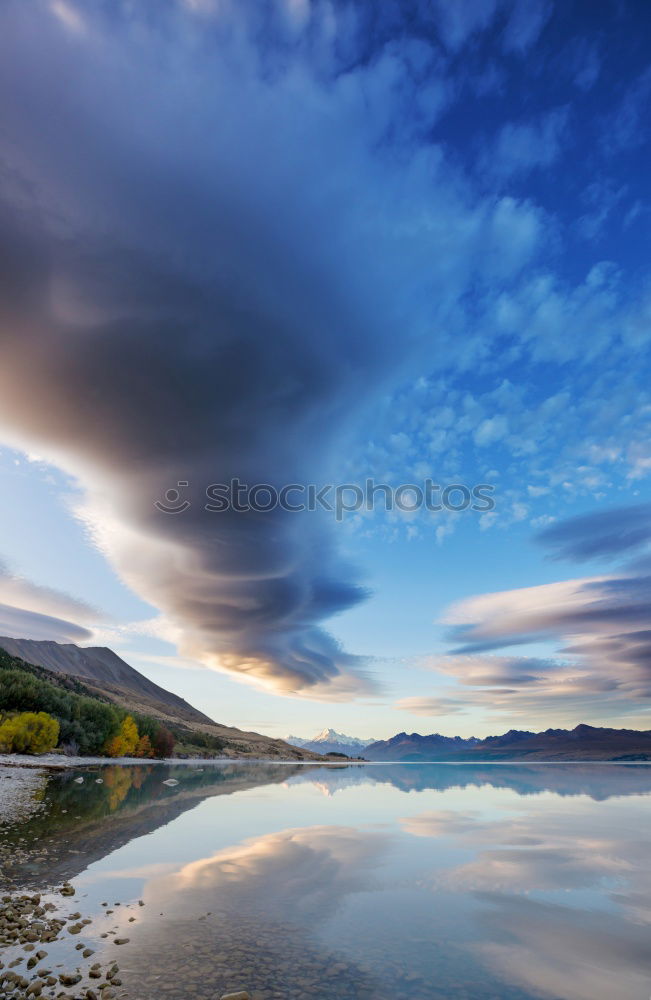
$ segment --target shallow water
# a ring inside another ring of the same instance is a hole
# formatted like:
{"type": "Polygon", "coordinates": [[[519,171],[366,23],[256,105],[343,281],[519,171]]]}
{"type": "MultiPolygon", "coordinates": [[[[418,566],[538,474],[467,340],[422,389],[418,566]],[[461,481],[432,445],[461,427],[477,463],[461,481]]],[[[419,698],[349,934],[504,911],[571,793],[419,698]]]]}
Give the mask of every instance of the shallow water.
{"type": "MultiPolygon", "coordinates": [[[[651,988],[651,767],[643,765],[466,765],[424,764],[313,766],[238,763],[203,767],[96,768],[50,776],[43,789],[44,809],[12,836],[24,847],[44,851],[26,862],[16,852],[13,877],[37,888],[71,879],[78,893],[64,905],[94,919],[81,936],[100,961],[118,957],[123,990],[142,1000],[164,997],[212,1000],[228,990],[247,989],[259,1000],[445,1000],[522,1000],[538,996],[566,1000],[649,1000],[651,988]],[[129,937],[128,945],[114,946],[114,936],[129,937]]],[[[79,959],[72,940],[65,937],[50,949],[48,961],[70,967],[79,959]]]]}

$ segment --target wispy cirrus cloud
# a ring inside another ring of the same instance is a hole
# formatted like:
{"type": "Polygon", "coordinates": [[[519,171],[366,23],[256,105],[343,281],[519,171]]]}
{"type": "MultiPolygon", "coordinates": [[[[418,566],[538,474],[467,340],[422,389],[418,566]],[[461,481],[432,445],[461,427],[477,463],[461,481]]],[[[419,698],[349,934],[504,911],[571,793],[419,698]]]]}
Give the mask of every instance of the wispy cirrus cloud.
{"type": "Polygon", "coordinates": [[[50,615],[0,603],[0,635],[15,638],[24,638],[32,640],[51,640],[61,643],[87,643],[93,636],[93,632],[73,622],[50,615]]]}
{"type": "Polygon", "coordinates": [[[537,540],[552,552],[555,558],[580,562],[600,557],[621,557],[633,550],[638,550],[651,542],[651,505],[647,503],[599,512],[569,519],[545,529],[537,535],[537,540]]]}
{"type": "Polygon", "coordinates": [[[649,508],[645,504],[568,519],[539,533],[536,540],[549,547],[556,556],[577,560],[638,555],[637,560],[615,572],[469,597],[448,608],[444,618],[452,648],[447,656],[430,658],[427,666],[456,683],[440,696],[424,697],[399,704],[423,716],[473,711],[490,712],[492,719],[524,720],[529,729],[533,720],[551,717],[571,723],[635,716],[640,723],[651,710],[651,580],[646,552],[650,535],[649,508]],[[504,655],[504,649],[539,643],[554,647],[554,652],[546,657],[504,655]]]}
{"type": "Polygon", "coordinates": [[[103,617],[98,611],[82,601],[48,587],[40,586],[14,573],[0,562],[0,635],[16,638],[41,639],[50,639],[61,642],[85,642],[93,637],[92,626],[103,617]]]}
{"type": "Polygon", "coordinates": [[[396,709],[427,717],[445,716],[463,712],[467,707],[466,703],[461,698],[431,697],[412,696],[398,700],[395,705],[396,709]]]}

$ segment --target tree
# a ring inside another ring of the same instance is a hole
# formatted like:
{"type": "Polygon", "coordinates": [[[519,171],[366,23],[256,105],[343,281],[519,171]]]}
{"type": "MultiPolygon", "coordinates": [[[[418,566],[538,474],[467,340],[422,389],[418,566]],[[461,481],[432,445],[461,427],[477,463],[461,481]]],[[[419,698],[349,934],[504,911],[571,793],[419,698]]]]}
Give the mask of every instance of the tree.
{"type": "Polygon", "coordinates": [[[149,735],[145,734],[140,737],[135,752],[135,756],[141,758],[150,758],[154,756],[154,753],[149,735]]]}
{"type": "Polygon", "coordinates": [[[155,757],[162,758],[170,757],[174,748],[175,740],[174,735],[165,726],[160,726],[153,743],[155,757]]]}
{"type": "Polygon", "coordinates": [[[104,753],[110,757],[116,757],[133,755],[137,747],[139,738],[137,726],[132,716],[127,715],[122,721],[116,735],[108,739],[104,746],[104,753]]]}
{"type": "MultiPolygon", "coordinates": [[[[82,755],[106,753],[108,745],[119,735],[126,713],[122,708],[92,696],[90,691],[75,678],[62,675],[53,675],[43,669],[11,656],[0,648],[0,726],[6,713],[11,718],[20,713],[46,713],[59,723],[59,745],[73,747],[82,755]]],[[[133,717],[139,736],[148,735],[152,748],[160,726],[158,721],[150,717],[137,715],[133,717]]],[[[121,739],[110,748],[118,755],[134,752],[138,741],[121,739]]],[[[13,723],[6,731],[0,748],[13,746],[13,723]]]]}
{"type": "Polygon", "coordinates": [[[44,712],[25,712],[7,717],[0,726],[0,752],[22,752],[38,754],[47,752],[55,747],[59,738],[59,722],[44,712]]]}
{"type": "Polygon", "coordinates": [[[18,730],[17,716],[6,718],[0,726],[0,752],[9,753],[14,750],[14,745],[18,730]]]}
{"type": "Polygon", "coordinates": [[[56,719],[44,712],[36,713],[27,713],[27,724],[30,734],[29,753],[39,754],[48,752],[56,746],[59,738],[60,726],[56,719]]]}
{"type": "Polygon", "coordinates": [[[100,752],[104,744],[118,732],[123,712],[115,706],[91,697],[61,688],[30,673],[28,664],[24,668],[14,665],[22,662],[10,659],[6,662],[0,654],[0,711],[15,712],[45,712],[57,719],[60,725],[60,739],[63,744],[75,742],[82,754],[92,754],[100,752]]]}

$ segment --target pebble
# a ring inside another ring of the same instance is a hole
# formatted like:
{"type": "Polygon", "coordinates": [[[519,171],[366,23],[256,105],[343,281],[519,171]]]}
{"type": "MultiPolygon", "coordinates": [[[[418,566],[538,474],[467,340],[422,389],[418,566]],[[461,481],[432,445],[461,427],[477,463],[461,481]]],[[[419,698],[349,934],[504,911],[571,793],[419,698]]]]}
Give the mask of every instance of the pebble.
{"type": "MultiPolygon", "coordinates": [[[[0,961],[0,997],[11,997],[15,1000],[56,996],[53,988],[59,985],[67,988],[78,987],[73,996],[67,992],[56,993],[57,998],[72,1000],[98,1000],[96,993],[81,982],[85,979],[99,979],[105,976],[106,981],[99,985],[103,1000],[109,1000],[117,995],[109,987],[122,986],[122,980],[118,977],[119,967],[113,960],[104,971],[101,964],[97,962],[86,971],[81,965],[75,971],[67,971],[58,964],[55,976],[45,966],[35,967],[49,954],[42,947],[37,951],[35,942],[53,942],[61,939],[64,929],[74,936],[92,921],[77,912],[66,917],[59,916],[53,903],[41,904],[41,895],[15,892],[4,894],[0,899],[0,946],[23,946],[23,950],[29,954],[25,968],[26,976],[13,970],[25,960],[25,956],[14,958],[5,969],[0,961]],[[67,922],[77,918],[76,924],[67,922]]],[[[74,947],[85,959],[93,955],[93,951],[81,942],[74,947]]],[[[64,897],[74,894],[74,888],[67,883],[58,891],[64,897]]],[[[114,944],[128,944],[129,938],[116,938],[114,944]]]]}

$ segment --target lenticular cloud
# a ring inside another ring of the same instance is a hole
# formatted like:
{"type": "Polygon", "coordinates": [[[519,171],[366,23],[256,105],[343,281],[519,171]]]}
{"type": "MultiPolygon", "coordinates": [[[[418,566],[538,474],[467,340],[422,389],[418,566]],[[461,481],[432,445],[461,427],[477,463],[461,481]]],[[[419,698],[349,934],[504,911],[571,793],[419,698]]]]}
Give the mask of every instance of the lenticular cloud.
{"type": "Polygon", "coordinates": [[[223,4],[212,14],[176,4],[160,4],[158,23],[118,4],[112,11],[58,4],[9,2],[0,12],[0,86],[14,98],[2,112],[0,227],[0,413],[3,441],[39,452],[75,476],[87,494],[81,515],[120,576],[166,616],[184,653],[279,691],[345,699],[371,688],[362,666],[323,629],[323,621],[364,598],[325,521],[314,514],[204,512],[204,486],[233,479],[274,484],[330,480],[349,450],[349,431],[375,398],[407,372],[422,343],[436,355],[445,338],[433,304],[445,311],[449,353],[454,342],[453,304],[488,258],[517,270],[535,242],[539,224],[531,207],[509,200],[507,225],[501,203],[469,204],[460,183],[447,178],[436,150],[407,145],[445,107],[448,92],[432,54],[405,43],[352,70],[330,14],[302,36],[294,24],[262,46],[242,12],[223,4]],[[187,482],[188,511],[177,516],[159,512],[154,502],[181,481],[187,482]],[[413,66],[431,60],[426,105],[413,66]],[[525,231],[533,238],[512,255],[513,234],[525,231]],[[416,117],[402,135],[406,106],[416,117]]]}

